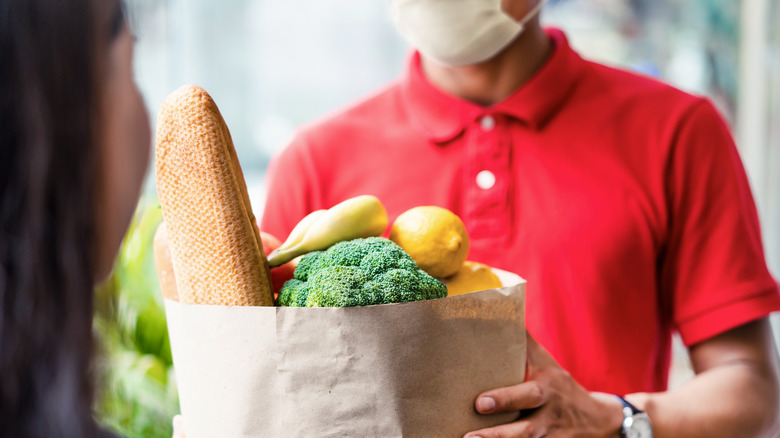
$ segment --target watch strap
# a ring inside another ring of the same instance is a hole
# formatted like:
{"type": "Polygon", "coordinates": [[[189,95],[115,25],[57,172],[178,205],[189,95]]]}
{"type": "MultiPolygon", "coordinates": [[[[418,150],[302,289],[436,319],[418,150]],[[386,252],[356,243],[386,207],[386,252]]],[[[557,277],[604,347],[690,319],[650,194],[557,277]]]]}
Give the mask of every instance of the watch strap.
{"type": "Polygon", "coordinates": [[[623,411],[624,419],[622,424],[620,433],[622,437],[627,437],[628,433],[631,428],[633,424],[633,420],[635,415],[644,413],[644,412],[629,402],[625,398],[615,395],[620,401],[623,406],[623,411]]]}
{"type": "Polygon", "coordinates": [[[630,412],[630,415],[633,415],[644,412],[629,402],[624,398],[618,395],[615,396],[619,399],[622,404],[624,409],[624,413],[625,413],[627,408],[630,412]]]}
{"type": "Polygon", "coordinates": [[[623,424],[620,430],[620,436],[630,438],[653,438],[653,430],[650,422],[650,418],[645,411],[638,408],[622,397],[616,396],[623,406],[623,424]]]}

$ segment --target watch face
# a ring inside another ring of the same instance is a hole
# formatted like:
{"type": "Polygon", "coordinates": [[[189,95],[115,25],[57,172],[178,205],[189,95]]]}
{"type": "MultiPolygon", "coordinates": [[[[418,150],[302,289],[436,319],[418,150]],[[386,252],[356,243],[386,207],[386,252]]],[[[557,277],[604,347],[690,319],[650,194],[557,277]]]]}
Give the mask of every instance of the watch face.
{"type": "Polygon", "coordinates": [[[632,421],[626,432],[626,438],[652,438],[652,430],[649,418],[646,413],[641,413],[631,416],[632,421]]]}

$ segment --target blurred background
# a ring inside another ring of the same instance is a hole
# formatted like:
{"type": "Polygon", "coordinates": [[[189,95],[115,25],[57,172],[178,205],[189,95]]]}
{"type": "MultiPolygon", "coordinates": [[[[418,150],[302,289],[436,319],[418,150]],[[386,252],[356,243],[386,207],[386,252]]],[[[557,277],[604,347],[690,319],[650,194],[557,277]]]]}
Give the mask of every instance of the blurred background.
{"type": "MultiPolygon", "coordinates": [[[[125,0],[136,36],[136,78],[146,100],[153,123],[162,100],[177,87],[188,82],[200,85],[211,93],[228,123],[246,177],[255,214],[261,217],[264,200],[264,176],[269,159],[285,146],[297,126],[333,111],[385,84],[401,73],[408,48],[391,23],[388,1],[323,0],[125,0]]],[[[550,0],[542,15],[544,24],[564,29],[574,47],[587,58],[656,76],[685,90],[710,97],[733,128],[759,210],[768,260],[775,277],[780,276],[780,26],[780,0],[550,0]]],[[[152,235],[161,218],[151,171],[135,221],[127,236],[112,279],[98,290],[99,303],[95,324],[106,358],[99,368],[104,382],[96,413],[104,424],[126,437],[171,437],[170,420],[179,408],[164,315],[151,253],[152,235]]],[[[691,375],[683,348],[677,343],[670,385],[675,387],[691,375]]]]}

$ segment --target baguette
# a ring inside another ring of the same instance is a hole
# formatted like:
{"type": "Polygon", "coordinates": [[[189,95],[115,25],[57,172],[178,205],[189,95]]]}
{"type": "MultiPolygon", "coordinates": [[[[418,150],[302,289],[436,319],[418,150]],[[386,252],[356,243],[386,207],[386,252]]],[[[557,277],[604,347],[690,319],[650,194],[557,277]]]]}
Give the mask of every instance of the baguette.
{"type": "Polygon", "coordinates": [[[157,189],[167,230],[178,293],[181,302],[187,304],[203,304],[265,306],[273,306],[269,268],[252,212],[243,176],[228,129],[216,105],[207,92],[198,86],[186,85],[172,92],[162,104],[157,120],[155,147],[157,189]]]}
{"type": "Polygon", "coordinates": [[[155,265],[162,295],[166,299],[179,301],[172,261],[170,247],[167,235],[167,229],[163,220],[158,226],[154,236],[153,246],[155,265]]]}

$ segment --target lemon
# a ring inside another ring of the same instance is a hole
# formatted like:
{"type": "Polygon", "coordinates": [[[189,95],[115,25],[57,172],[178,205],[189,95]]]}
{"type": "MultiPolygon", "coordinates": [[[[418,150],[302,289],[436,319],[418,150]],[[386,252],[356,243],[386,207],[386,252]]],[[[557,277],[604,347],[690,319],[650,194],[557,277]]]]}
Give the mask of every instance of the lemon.
{"type": "Polygon", "coordinates": [[[406,251],[422,270],[434,277],[443,278],[453,275],[460,269],[467,256],[469,248],[469,239],[463,223],[459,217],[447,209],[436,206],[419,206],[406,211],[397,217],[391,228],[389,238],[406,251]]]}
{"type": "Polygon", "coordinates": [[[498,288],[502,286],[500,279],[491,271],[490,267],[484,264],[471,261],[465,261],[457,273],[452,276],[442,280],[447,286],[449,296],[457,295],[494,288],[498,288]]]}

